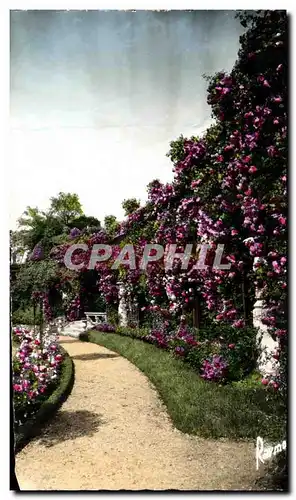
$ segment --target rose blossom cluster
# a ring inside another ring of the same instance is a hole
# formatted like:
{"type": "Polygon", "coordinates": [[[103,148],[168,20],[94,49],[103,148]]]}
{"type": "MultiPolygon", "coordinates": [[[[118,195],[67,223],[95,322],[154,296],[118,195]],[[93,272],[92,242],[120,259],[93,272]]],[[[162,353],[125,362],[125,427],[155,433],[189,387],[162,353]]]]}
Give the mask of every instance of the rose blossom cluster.
{"type": "Polygon", "coordinates": [[[42,339],[31,330],[21,327],[14,327],[13,334],[19,338],[20,345],[15,355],[13,366],[13,380],[14,402],[16,411],[21,406],[26,406],[29,412],[29,405],[36,401],[45,394],[51,385],[56,383],[63,357],[59,349],[56,335],[44,333],[42,339]]]}
{"type": "Polygon", "coordinates": [[[219,381],[223,380],[226,376],[228,365],[221,355],[214,354],[213,356],[208,359],[204,360],[201,371],[201,377],[206,380],[215,381],[219,381]]]}

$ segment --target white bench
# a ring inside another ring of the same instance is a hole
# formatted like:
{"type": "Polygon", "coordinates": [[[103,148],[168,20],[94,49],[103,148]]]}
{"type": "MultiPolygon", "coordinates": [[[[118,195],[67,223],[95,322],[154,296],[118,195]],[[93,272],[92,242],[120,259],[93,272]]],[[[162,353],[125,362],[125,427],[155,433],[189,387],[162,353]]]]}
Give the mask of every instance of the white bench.
{"type": "Polygon", "coordinates": [[[101,323],[107,322],[107,313],[91,312],[85,312],[86,320],[84,320],[86,324],[85,323],[85,327],[86,329],[89,323],[92,326],[94,326],[101,323]]]}

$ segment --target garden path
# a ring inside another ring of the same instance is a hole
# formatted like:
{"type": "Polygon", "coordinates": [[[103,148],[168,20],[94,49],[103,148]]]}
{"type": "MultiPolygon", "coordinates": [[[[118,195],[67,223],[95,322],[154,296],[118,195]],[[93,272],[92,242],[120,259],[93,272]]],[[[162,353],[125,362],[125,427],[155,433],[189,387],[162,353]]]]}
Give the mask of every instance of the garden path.
{"type": "Polygon", "coordinates": [[[16,473],[21,490],[165,490],[209,490],[250,489],[256,476],[254,443],[232,442],[228,440],[208,440],[183,434],[173,427],[156,391],[144,374],[126,359],[103,347],[67,337],[60,337],[60,342],[73,358],[75,365],[75,383],[71,394],[53,419],[45,426],[41,435],[29,443],[16,457],[16,473]]]}

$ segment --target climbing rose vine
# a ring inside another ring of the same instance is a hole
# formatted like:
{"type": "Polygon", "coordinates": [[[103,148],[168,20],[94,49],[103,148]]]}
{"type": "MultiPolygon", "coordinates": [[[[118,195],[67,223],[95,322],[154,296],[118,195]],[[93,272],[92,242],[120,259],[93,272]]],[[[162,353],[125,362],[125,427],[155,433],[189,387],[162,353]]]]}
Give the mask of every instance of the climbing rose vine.
{"type": "MultiPolygon", "coordinates": [[[[220,72],[208,79],[208,100],[215,122],[202,137],[180,138],[172,143],[168,154],[173,164],[173,181],[165,184],[156,179],[149,184],[147,203],[133,212],[121,223],[115,242],[110,241],[103,230],[86,239],[77,233],[77,240],[89,244],[89,252],[76,252],[75,263],[84,262],[84,267],[75,276],[86,272],[93,243],[114,243],[111,263],[102,262],[97,264],[97,286],[108,304],[118,304],[118,279],[122,282],[128,300],[135,299],[143,305],[165,307],[178,318],[199,305],[208,321],[222,326],[230,325],[235,333],[252,324],[252,311],[258,294],[264,299],[265,323],[269,332],[278,342],[278,348],[274,355],[278,359],[281,369],[270,377],[268,384],[284,392],[286,383],[287,347],[287,145],[287,89],[288,53],[287,16],[284,11],[262,11],[241,16],[241,22],[246,29],[240,40],[241,45],[236,63],[230,73],[220,72]],[[176,244],[176,251],[182,253],[189,242],[195,249],[200,242],[210,247],[205,262],[208,269],[196,269],[196,259],[192,258],[185,272],[177,259],[171,270],[166,270],[161,261],[151,262],[144,272],[130,272],[122,266],[118,269],[110,269],[123,244],[136,243],[139,256],[146,243],[176,244]],[[231,263],[231,270],[216,269],[212,266],[217,244],[224,244],[224,263],[231,263]]],[[[61,261],[68,246],[64,245],[56,250],[55,258],[61,261]]],[[[162,330],[156,329],[151,335],[162,340],[162,330]]]]}

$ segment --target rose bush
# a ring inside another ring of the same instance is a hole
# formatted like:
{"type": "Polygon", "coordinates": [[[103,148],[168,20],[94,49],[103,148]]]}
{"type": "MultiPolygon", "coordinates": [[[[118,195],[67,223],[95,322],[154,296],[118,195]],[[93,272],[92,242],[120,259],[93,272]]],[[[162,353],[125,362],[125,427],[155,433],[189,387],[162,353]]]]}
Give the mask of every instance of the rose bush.
{"type": "Polygon", "coordinates": [[[97,325],[96,325],[94,329],[98,331],[105,332],[114,333],[116,331],[116,327],[115,329],[114,325],[107,323],[102,323],[97,325]]]}
{"type": "Polygon", "coordinates": [[[44,334],[42,339],[31,330],[20,327],[15,327],[12,334],[19,339],[20,344],[13,360],[13,396],[14,416],[15,426],[19,427],[36,412],[40,405],[48,396],[52,391],[57,383],[63,358],[59,350],[57,339],[55,335],[44,334]]]}

